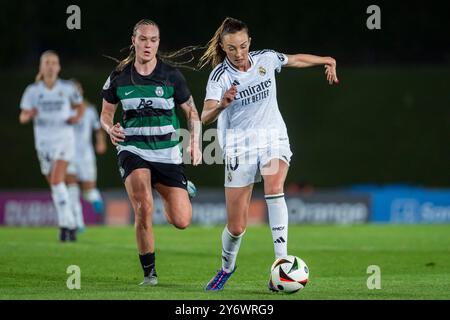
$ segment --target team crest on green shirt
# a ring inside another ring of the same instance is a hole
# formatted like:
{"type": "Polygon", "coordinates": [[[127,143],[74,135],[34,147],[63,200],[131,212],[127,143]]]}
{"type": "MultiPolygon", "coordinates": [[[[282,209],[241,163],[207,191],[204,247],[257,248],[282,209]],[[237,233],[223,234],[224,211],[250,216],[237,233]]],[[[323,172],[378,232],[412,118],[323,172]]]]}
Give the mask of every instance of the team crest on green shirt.
{"type": "Polygon", "coordinates": [[[164,91],[162,87],[159,86],[155,88],[155,93],[158,97],[162,97],[164,95],[164,91]]]}

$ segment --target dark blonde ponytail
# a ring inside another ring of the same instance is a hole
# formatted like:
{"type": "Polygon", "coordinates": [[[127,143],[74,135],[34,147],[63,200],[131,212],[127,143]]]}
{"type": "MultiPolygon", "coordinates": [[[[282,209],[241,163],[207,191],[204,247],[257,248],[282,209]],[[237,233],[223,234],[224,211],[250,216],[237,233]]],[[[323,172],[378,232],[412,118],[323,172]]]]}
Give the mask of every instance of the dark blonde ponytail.
{"type": "MultiPolygon", "coordinates": [[[[187,68],[193,70],[197,68],[186,65],[194,60],[193,52],[200,49],[205,49],[201,46],[188,46],[174,52],[164,53],[158,53],[157,55],[162,61],[175,67],[182,67],[187,68]],[[178,61],[176,60],[189,54],[191,56],[183,61],[178,61]]],[[[133,63],[136,57],[134,45],[132,43],[129,48],[129,53],[127,57],[123,60],[119,60],[113,57],[105,55],[104,56],[113,60],[118,63],[116,71],[122,72],[125,67],[131,63],[133,63]]],[[[142,19],[135,24],[132,34],[135,38],[138,28],[143,25],[150,25],[155,26],[159,31],[159,27],[156,22],[148,19],[142,19]]],[[[125,48],[120,51],[126,50],[125,48]]]]}
{"type": "Polygon", "coordinates": [[[233,34],[240,31],[245,30],[249,35],[249,31],[247,26],[244,22],[230,17],[226,17],[222,23],[216,31],[214,35],[211,39],[207,44],[207,48],[205,52],[200,59],[198,65],[199,70],[209,64],[213,68],[220,63],[225,59],[226,55],[224,51],[222,50],[221,45],[223,37],[227,34],[233,34]]]}

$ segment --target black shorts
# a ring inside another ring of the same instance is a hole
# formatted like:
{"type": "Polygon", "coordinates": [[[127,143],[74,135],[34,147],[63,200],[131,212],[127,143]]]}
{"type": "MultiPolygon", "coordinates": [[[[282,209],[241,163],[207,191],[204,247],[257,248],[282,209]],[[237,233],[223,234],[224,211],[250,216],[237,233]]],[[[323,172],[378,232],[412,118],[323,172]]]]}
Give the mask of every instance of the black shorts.
{"type": "Polygon", "coordinates": [[[178,187],[187,190],[187,179],[184,172],[184,164],[172,164],[146,161],[139,156],[129,151],[121,151],[118,156],[118,161],[119,171],[123,182],[125,182],[126,178],[133,170],[141,168],[149,169],[151,173],[151,185],[153,186],[157,183],[171,187],[178,187]]]}

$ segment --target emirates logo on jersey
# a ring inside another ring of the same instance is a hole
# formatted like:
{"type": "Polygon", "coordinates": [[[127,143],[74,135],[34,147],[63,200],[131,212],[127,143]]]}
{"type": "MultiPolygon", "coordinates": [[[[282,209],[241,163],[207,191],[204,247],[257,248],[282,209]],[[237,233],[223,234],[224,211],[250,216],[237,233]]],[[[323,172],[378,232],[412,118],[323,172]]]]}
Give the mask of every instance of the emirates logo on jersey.
{"type": "Polygon", "coordinates": [[[253,95],[259,95],[263,92],[267,91],[266,94],[267,96],[268,92],[268,91],[271,86],[271,80],[270,78],[257,84],[252,86],[248,86],[248,87],[239,91],[238,92],[235,98],[237,100],[238,100],[250,97],[253,95]]]}
{"type": "Polygon", "coordinates": [[[266,69],[261,66],[258,68],[258,71],[261,76],[265,76],[266,74],[266,69]]]}
{"type": "Polygon", "coordinates": [[[158,87],[155,89],[155,93],[158,97],[162,97],[164,95],[164,91],[162,87],[158,87]]]}
{"type": "Polygon", "coordinates": [[[268,98],[270,94],[271,80],[270,78],[253,86],[249,86],[245,89],[238,91],[237,96],[236,94],[235,100],[240,100],[242,106],[245,106],[251,104],[257,103],[262,100],[268,98]]]}

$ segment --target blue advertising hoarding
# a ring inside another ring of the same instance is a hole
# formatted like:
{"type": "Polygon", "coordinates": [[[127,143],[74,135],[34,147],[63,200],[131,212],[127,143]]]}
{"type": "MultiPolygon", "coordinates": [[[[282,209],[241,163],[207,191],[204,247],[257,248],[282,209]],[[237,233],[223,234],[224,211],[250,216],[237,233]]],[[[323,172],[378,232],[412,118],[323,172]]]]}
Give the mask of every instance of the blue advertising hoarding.
{"type": "Polygon", "coordinates": [[[371,222],[380,223],[427,223],[431,224],[438,223],[450,223],[450,190],[446,189],[429,189],[407,186],[388,186],[386,187],[355,187],[352,191],[368,193],[367,192],[371,194],[371,222]]]}

